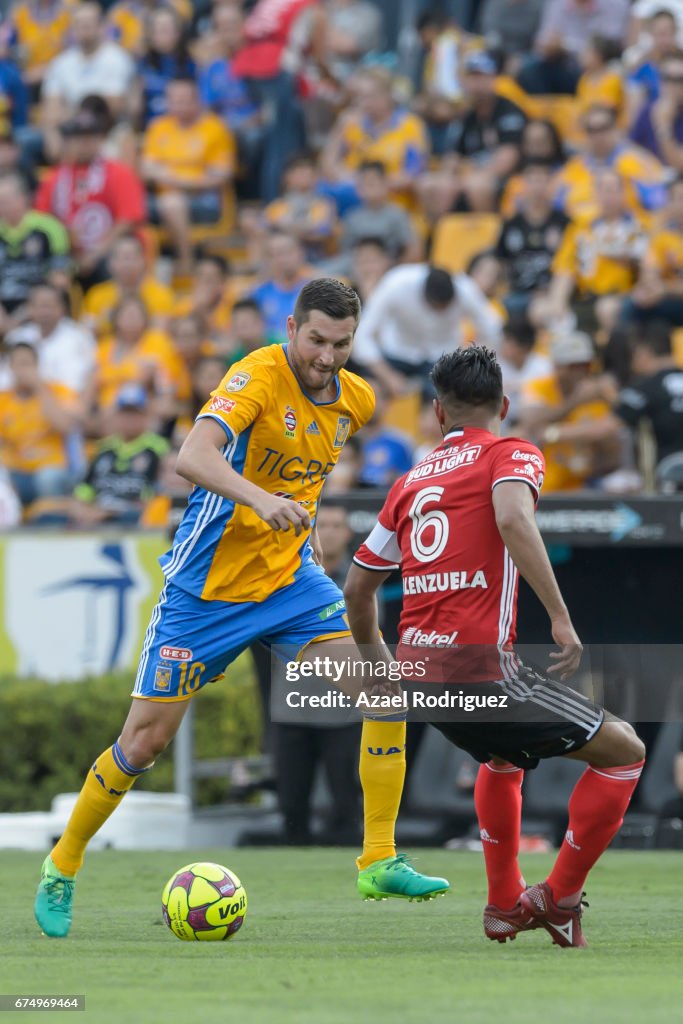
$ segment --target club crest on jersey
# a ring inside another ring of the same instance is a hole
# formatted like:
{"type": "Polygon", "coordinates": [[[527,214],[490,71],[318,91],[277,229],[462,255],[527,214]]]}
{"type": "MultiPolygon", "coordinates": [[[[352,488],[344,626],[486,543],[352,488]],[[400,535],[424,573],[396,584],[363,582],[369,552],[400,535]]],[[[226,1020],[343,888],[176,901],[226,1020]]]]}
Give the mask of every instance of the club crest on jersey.
{"type": "Polygon", "coordinates": [[[232,392],[239,391],[243,389],[251,379],[251,375],[244,372],[236,372],[230,379],[225,386],[225,390],[232,392]]]}
{"type": "Polygon", "coordinates": [[[236,404],[234,400],[219,396],[215,396],[212,400],[210,406],[210,411],[221,411],[227,414],[233,410],[236,404]]]}
{"type": "Polygon", "coordinates": [[[153,686],[153,689],[157,691],[169,691],[171,687],[171,682],[172,668],[169,666],[158,665],[156,668],[153,686]]]}
{"type": "Polygon", "coordinates": [[[337,426],[336,432],[333,444],[333,448],[342,448],[349,435],[351,422],[349,417],[345,416],[339,416],[337,426]]]}
{"type": "Polygon", "coordinates": [[[295,411],[291,406],[287,406],[284,415],[284,424],[285,428],[284,435],[289,438],[295,438],[297,424],[297,420],[295,411]]]}

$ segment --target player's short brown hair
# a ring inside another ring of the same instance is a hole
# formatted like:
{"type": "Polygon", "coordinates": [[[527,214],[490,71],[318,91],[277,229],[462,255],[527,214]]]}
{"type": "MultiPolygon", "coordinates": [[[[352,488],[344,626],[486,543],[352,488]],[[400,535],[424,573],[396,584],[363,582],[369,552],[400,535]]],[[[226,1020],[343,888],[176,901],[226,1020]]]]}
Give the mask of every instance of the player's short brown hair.
{"type": "Polygon", "coordinates": [[[361,305],[359,296],[354,289],[333,278],[320,278],[312,281],[303,287],[297,299],[293,315],[297,328],[307,322],[310,312],[317,310],[335,320],[343,320],[349,317],[353,317],[357,325],[360,317],[361,305]]]}

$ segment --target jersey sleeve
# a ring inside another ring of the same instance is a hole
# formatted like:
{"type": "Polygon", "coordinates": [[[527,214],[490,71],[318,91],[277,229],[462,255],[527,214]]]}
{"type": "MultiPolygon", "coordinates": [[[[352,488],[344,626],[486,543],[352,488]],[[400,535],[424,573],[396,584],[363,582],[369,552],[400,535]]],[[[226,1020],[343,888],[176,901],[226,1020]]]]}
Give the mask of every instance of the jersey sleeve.
{"type": "Polygon", "coordinates": [[[230,442],[247,429],[264,410],[273,391],[273,383],[265,366],[244,360],[233,365],[221,382],[218,388],[214,390],[198,415],[197,420],[204,418],[212,418],[222,426],[230,442]]]}
{"type": "Polygon", "coordinates": [[[495,445],[491,465],[491,490],[504,481],[521,482],[529,485],[537,501],[543,483],[545,468],[545,462],[543,454],[535,445],[528,441],[520,438],[509,438],[495,445]]]}
{"type": "MultiPolygon", "coordinates": [[[[353,558],[354,563],[365,569],[385,572],[398,569],[401,561],[401,552],[396,531],[398,489],[395,483],[390,491],[385,503],[378,516],[378,522],[364,542],[356,552],[353,558]]],[[[397,483],[404,483],[402,478],[397,483]]]]}

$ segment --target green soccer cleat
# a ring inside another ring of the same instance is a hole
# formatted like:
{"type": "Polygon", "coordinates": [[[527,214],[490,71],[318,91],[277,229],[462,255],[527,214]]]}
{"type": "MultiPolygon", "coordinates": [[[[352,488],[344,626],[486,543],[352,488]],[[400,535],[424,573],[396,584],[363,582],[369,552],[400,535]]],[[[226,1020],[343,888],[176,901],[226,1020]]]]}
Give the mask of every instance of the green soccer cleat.
{"type": "Polygon", "coordinates": [[[380,860],[359,872],[357,885],[359,893],[366,899],[379,900],[390,898],[399,898],[418,901],[430,900],[448,891],[449,883],[445,878],[432,877],[418,873],[412,866],[406,854],[399,854],[395,857],[380,860]]]}
{"type": "Polygon", "coordinates": [[[72,920],[72,907],[75,878],[62,875],[55,866],[48,854],[41,868],[41,878],[35,899],[34,912],[37,921],[43,932],[49,937],[64,937],[68,934],[72,920]]]}

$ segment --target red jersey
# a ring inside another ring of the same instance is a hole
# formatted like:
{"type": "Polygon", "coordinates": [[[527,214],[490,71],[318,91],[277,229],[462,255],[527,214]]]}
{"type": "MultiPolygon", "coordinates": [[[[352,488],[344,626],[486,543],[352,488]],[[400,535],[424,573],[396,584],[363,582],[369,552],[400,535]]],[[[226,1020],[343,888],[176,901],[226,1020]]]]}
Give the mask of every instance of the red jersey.
{"type": "Polygon", "coordinates": [[[412,647],[453,648],[453,653],[468,645],[478,645],[476,661],[471,647],[468,671],[457,676],[472,680],[499,679],[516,636],[517,571],[497,529],[492,498],[493,487],[506,480],[528,484],[537,500],[543,479],[544,458],[531,442],[517,438],[500,438],[483,429],[468,427],[448,433],[442,443],[392,486],[375,528],[353,558],[363,568],[382,570],[401,568],[403,579],[403,606],[399,628],[398,660],[410,660],[412,647]]]}
{"type": "Polygon", "coordinates": [[[88,252],[98,248],[114,225],[125,221],[137,226],[145,220],[145,195],[143,185],[133,170],[123,163],[102,159],[97,159],[88,165],[62,164],[53,169],[41,183],[36,197],[35,208],[58,218],[69,230],[75,248],[80,252],[88,252]]]}
{"type": "Polygon", "coordinates": [[[244,27],[246,43],[234,57],[231,68],[232,73],[239,77],[269,78],[278,74],[282,69],[282,59],[289,42],[292,29],[298,17],[305,9],[314,5],[315,0],[259,0],[247,19],[244,27]]]}

